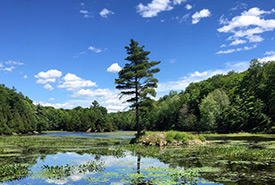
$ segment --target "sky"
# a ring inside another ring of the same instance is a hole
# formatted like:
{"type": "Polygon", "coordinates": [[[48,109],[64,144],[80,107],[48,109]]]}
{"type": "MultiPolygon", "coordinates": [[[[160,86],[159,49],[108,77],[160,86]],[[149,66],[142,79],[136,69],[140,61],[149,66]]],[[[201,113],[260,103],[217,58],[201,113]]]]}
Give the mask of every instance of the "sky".
{"type": "Polygon", "coordinates": [[[110,112],[127,110],[128,105],[120,101],[114,82],[118,76],[118,72],[126,63],[125,59],[127,55],[124,47],[130,44],[130,38],[145,46],[144,50],[151,52],[149,56],[150,61],[162,61],[158,66],[161,71],[154,76],[159,79],[156,99],[168,93],[172,90],[182,91],[192,82],[197,82],[218,74],[225,74],[232,70],[239,72],[246,70],[249,66],[249,62],[253,59],[258,59],[263,62],[275,59],[275,0],[245,0],[241,1],[227,0],[88,0],[1,0],[0,13],[0,84],[4,84],[10,88],[14,87],[35,102],[33,103],[58,108],[73,108],[77,106],[89,107],[92,101],[96,100],[110,112]]]}

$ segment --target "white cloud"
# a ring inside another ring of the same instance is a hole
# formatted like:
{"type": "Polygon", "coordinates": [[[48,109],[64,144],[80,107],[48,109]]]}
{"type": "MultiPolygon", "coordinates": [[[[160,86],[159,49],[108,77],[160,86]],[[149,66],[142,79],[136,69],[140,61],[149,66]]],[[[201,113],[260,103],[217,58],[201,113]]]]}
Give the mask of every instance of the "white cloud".
{"type": "Polygon", "coordinates": [[[203,72],[199,73],[201,72],[196,71],[195,72],[190,74],[190,77],[199,77],[206,76],[207,75],[207,71],[203,72]]]}
{"type": "Polygon", "coordinates": [[[275,55],[275,51],[268,51],[264,54],[267,55],[275,55]]]}
{"type": "Polygon", "coordinates": [[[89,12],[86,10],[80,10],[80,13],[84,14],[88,14],[89,12]]]}
{"type": "Polygon", "coordinates": [[[94,51],[92,52],[98,53],[102,52],[102,50],[97,48],[93,46],[91,46],[87,49],[92,51],[94,51]]]}
{"type": "Polygon", "coordinates": [[[108,112],[113,112],[122,111],[127,109],[129,105],[128,103],[124,103],[126,98],[126,97],[119,98],[120,96],[120,91],[116,90],[104,89],[95,89],[97,90],[89,89],[81,89],[79,90],[74,92],[72,96],[73,97],[77,99],[74,99],[70,100],[67,102],[75,106],[89,107],[92,101],[97,100],[101,106],[103,106],[107,108],[108,112]]]}
{"type": "Polygon", "coordinates": [[[171,58],[173,59],[169,59],[169,62],[172,64],[176,62],[178,60],[175,58],[171,58]]]}
{"type": "Polygon", "coordinates": [[[38,81],[37,79],[36,83],[45,84],[50,82],[54,83],[56,80],[57,79],[61,77],[62,76],[62,72],[55,69],[50,69],[52,70],[49,70],[45,72],[42,72],[44,71],[38,73],[38,74],[33,77],[38,78],[38,81]]]}
{"type": "Polygon", "coordinates": [[[24,74],[23,79],[27,79],[28,77],[29,76],[25,75],[24,74]]]}
{"type": "Polygon", "coordinates": [[[88,18],[92,17],[90,12],[87,10],[80,10],[80,13],[84,15],[84,18],[88,18]]]}
{"type": "Polygon", "coordinates": [[[207,9],[204,9],[199,12],[196,12],[196,13],[192,15],[192,24],[197,24],[200,20],[201,18],[205,18],[211,16],[211,12],[207,9]]]}
{"type": "MultiPolygon", "coordinates": [[[[146,5],[143,5],[141,2],[137,7],[137,11],[142,17],[147,18],[153,17],[159,15],[157,14],[163,11],[169,11],[173,9],[173,7],[171,5],[171,1],[169,0],[152,0],[152,2],[146,5]]],[[[183,1],[177,0],[179,1],[174,1],[174,4],[178,4],[180,1],[180,3],[183,1]]]]}
{"type": "Polygon", "coordinates": [[[49,98],[49,101],[54,101],[56,99],[52,98],[49,98]]]}
{"type": "Polygon", "coordinates": [[[23,65],[25,64],[21,62],[8,60],[9,61],[4,62],[0,62],[0,70],[5,71],[12,72],[15,67],[13,66],[18,65],[23,65]]]}
{"type": "Polygon", "coordinates": [[[219,24],[227,24],[229,22],[228,19],[225,19],[223,14],[219,19],[219,24]]]}
{"type": "Polygon", "coordinates": [[[5,64],[10,65],[24,65],[24,63],[15,61],[8,60],[10,61],[6,61],[5,64]]]}
{"type": "Polygon", "coordinates": [[[109,17],[107,16],[115,13],[105,8],[101,11],[99,12],[101,13],[99,13],[101,17],[105,18],[109,17]]]}
{"type": "Polygon", "coordinates": [[[120,71],[121,69],[121,68],[118,63],[114,63],[109,67],[107,69],[108,72],[116,73],[120,71]]]}
{"type": "Polygon", "coordinates": [[[225,46],[227,45],[223,44],[219,47],[222,48],[227,47],[225,46]]]}
{"type": "Polygon", "coordinates": [[[256,34],[260,34],[269,31],[273,31],[275,28],[275,19],[264,19],[264,16],[267,15],[271,14],[275,12],[275,9],[270,10],[272,11],[268,11],[260,10],[257,6],[246,11],[244,11],[238,16],[233,17],[230,21],[226,20],[225,22],[222,16],[220,19],[220,23],[225,25],[217,29],[218,32],[225,33],[229,33],[233,34],[227,39],[230,40],[235,40],[239,38],[243,38],[241,40],[247,39],[250,42],[262,42],[264,39],[259,35],[254,35],[256,34]]]}
{"type": "Polygon", "coordinates": [[[250,42],[262,42],[264,40],[261,36],[257,35],[251,35],[246,37],[249,41],[250,42]]]}
{"type": "Polygon", "coordinates": [[[189,4],[188,4],[184,7],[188,10],[192,9],[192,6],[189,4]]]}
{"type": "Polygon", "coordinates": [[[49,84],[45,84],[44,87],[46,89],[52,91],[54,88],[49,84]]]}
{"type": "Polygon", "coordinates": [[[232,11],[243,9],[246,9],[247,8],[247,4],[243,3],[237,2],[237,5],[229,10],[233,10],[232,11]]]}
{"type": "Polygon", "coordinates": [[[69,73],[64,76],[66,77],[63,77],[63,81],[59,82],[62,84],[58,85],[58,88],[66,88],[66,90],[70,91],[74,91],[81,88],[88,87],[95,87],[96,85],[96,83],[89,80],[85,80],[79,77],[74,74],[69,73]]]}
{"type": "Polygon", "coordinates": [[[262,62],[275,61],[275,51],[268,51],[264,54],[266,55],[267,55],[267,56],[260,59],[261,58],[257,59],[262,62]]]}
{"type": "Polygon", "coordinates": [[[182,17],[176,16],[175,19],[178,20],[179,23],[181,23],[185,21],[189,18],[190,14],[188,14],[190,13],[186,14],[183,16],[182,17]]]}
{"type": "Polygon", "coordinates": [[[65,103],[61,104],[62,103],[56,103],[56,104],[39,101],[39,102],[34,101],[33,104],[37,105],[39,104],[46,107],[53,107],[57,109],[61,108],[68,109],[72,109],[74,106],[73,105],[69,103],[65,103]]]}
{"type": "Polygon", "coordinates": [[[229,44],[229,46],[233,46],[246,43],[248,41],[240,39],[236,39],[236,40],[229,44]]]}
{"type": "Polygon", "coordinates": [[[209,70],[201,72],[195,71],[195,72],[183,77],[176,81],[171,81],[164,83],[159,83],[159,85],[157,89],[156,89],[158,93],[168,92],[172,90],[184,90],[190,83],[194,82],[198,82],[206,79],[212,76],[219,74],[226,74],[230,71],[235,70],[233,71],[240,72],[246,70],[249,66],[249,62],[241,62],[233,64],[231,63],[227,63],[225,68],[223,69],[209,70]]]}
{"type": "Polygon", "coordinates": [[[7,67],[2,69],[2,70],[10,72],[16,67],[12,66],[11,67],[7,67]]]}
{"type": "Polygon", "coordinates": [[[188,0],[173,0],[173,4],[175,5],[179,5],[183,2],[186,2],[188,0]]]}
{"type": "Polygon", "coordinates": [[[112,94],[112,92],[108,89],[95,89],[97,90],[89,89],[80,89],[80,90],[75,92],[72,96],[73,97],[96,97],[111,96],[112,94]]]}
{"type": "Polygon", "coordinates": [[[225,50],[221,50],[215,53],[218,54],[227,54],[232,53],[236,51],[236,49],[229,49],[225,50]]]}
{"type": "Polygon", "coordinates": [[[48,70],[47,72],[43,72],[43,71],[38,73],[38,74],[34,76],[37,78],[41,78],[45,79],[52,78],[58,78],[62,76],[62,72],[55,69],[51,69],[53,70],[48,70]]]}
{"type": "Polygon", "coordinates": [[[247,51],[253,49],[255,49],[257,46],[257,44],[253,44],[255,45],[249,47],[247,46],[246,46],[242,48],[231,49],[225,50],[221,50],[215,53],[218,54],[227,54],[235,52],[243,51],[247,51]]]}

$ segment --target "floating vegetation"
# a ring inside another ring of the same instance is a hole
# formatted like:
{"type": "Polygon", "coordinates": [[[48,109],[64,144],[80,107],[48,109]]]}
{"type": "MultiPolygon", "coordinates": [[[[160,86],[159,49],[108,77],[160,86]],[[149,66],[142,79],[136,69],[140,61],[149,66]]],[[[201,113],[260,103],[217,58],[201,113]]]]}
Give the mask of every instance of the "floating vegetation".
{"type": "MultiPolygon", "coordinates": [[[[74,183],[73,178],[81,178],[88,180],[88,184],[107,184],[114,180],[120,182],[122,179],[125,183],[132,184],[187,184],[192,182],[205,184],[210,181],[218,183],[230,184],[255,183],[260,185],[267,184],[272,184],[275,180],[275,139],[274,135],[243,134],[219,135],[205,135],[209,144],[201,146],[197,145],[165,146],[161,147],[157,146],[141,146],[137,144],[128,144],[129,140],[116,138],[70,137],[61,137],[37,135],[33,136],[0,136],[0,181],[9,184],[15,183],[14,180],[19,180],[28,183],[28,176],[34,177],[34,179],[43,179],[48,183],[56,182],[61,183],[67,182],[74,183]],[[42,161],[47,160],[49,154],[55,154],[62,155],[67,153],[75,155],[87,156],[94,162],[75,165],[74,160],[65,162],[66,165],[59,165],[54,167],[55,163],[46,163],[42,170],[41,166],[35,167],[40,158],[42,161]],[[126,167],[135,165],[134,161],[127,161],[127,159],[133,159],[133,156],[140,156],[142,165],[146,159],[158,159],[158,163],[169,165],[169,168],[148,168],[148,166],[141,168],[139,173],[126,167]],[[125,171],[113,171],[105,165],[101,170],[96,168],[100,161],[103,161],[108,158],[115,165],[123,165],[122,170],[126,166],[125,171]],[[200,180],[205,178],[207,182],[200,180]],[[115,162],[120,160],[120,164],[115,162]],[[189,176],[188,173],[194,173],[189,176]]],[[[175,139],[184,140],[189,137],[173,132],[169,137],[175,139]]],[[[194,135],[195,138],[200,136],[194,135]]]]}
{"type": "Polygon", "coordinates": [[[89,161],[85,163],[80,165],[68,165],[70,164],[53,166],[44,165],[41,167],[42,171],[40,172],[44,178],[48,178],[58,180],[63,179],[72,175],[79,174],[83,174],[100,172],[104,170],[104,166],[102,162],[89,161]]]}
{"type": "Polygon", "coordinates": [[[19,180],[28,176],[31,175],[31,171],[29,170],[29,166],[25,164],[10,164],[8,165],[0,165],[0,182],[6,181],[19,180]]]}

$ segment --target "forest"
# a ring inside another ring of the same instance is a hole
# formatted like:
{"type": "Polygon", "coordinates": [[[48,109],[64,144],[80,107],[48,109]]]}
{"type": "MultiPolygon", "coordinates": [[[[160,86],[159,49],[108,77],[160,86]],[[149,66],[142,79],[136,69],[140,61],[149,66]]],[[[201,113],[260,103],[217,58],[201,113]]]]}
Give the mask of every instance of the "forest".
{"type": "MultiPolygon", "coordinates": [[[[140,106],[140,121],[142,130],[171,130],[188,131],[209,133],[233,133],[240,132],[263,133],[275,133],[275,62],[273,61],[263,63],[257,60],[251,60],[249,69],[240,73],[231,71],[224,75],[220,74],[196,83],[192,83],[185,89],[180,92],[173,91],[155,101],[149,99],[140,106]]],[[[76,131],[95,131],[99,132],[121,130],[136,130],[134,110],[129,110],[124,112],[108,113],[106,108],[100,105],[96,100],[92,102],[90,107],[86,108],[78,107],[71,109],[57,109],[33,104],[32,100],[20,92],[18,93],[15,88],[8,88],[3,83],[0,87],[0,135],[20,134],[53,130],[76,131]]]]}

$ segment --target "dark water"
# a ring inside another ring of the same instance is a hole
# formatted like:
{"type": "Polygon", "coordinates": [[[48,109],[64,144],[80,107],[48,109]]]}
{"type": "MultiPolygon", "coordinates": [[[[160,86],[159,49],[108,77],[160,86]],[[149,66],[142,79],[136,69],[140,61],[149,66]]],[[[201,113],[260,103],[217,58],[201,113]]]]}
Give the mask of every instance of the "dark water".
{"type": "Polygon", "coordinates": [[[92,132],[86,133],[88,132],[57,132],[53,133],[49,133],[41,134],[39,135],[51,136],[68,137],[72,136],[72,137],[76,136],[83,137],[103,137],[116,138],[127,139],[131,139],[135,137],[135,135],[134,137],[135,132],[133,132],[133,135],[111,135],[105,134],[107,135],[101,134],[96,134],[92,132]]]}

